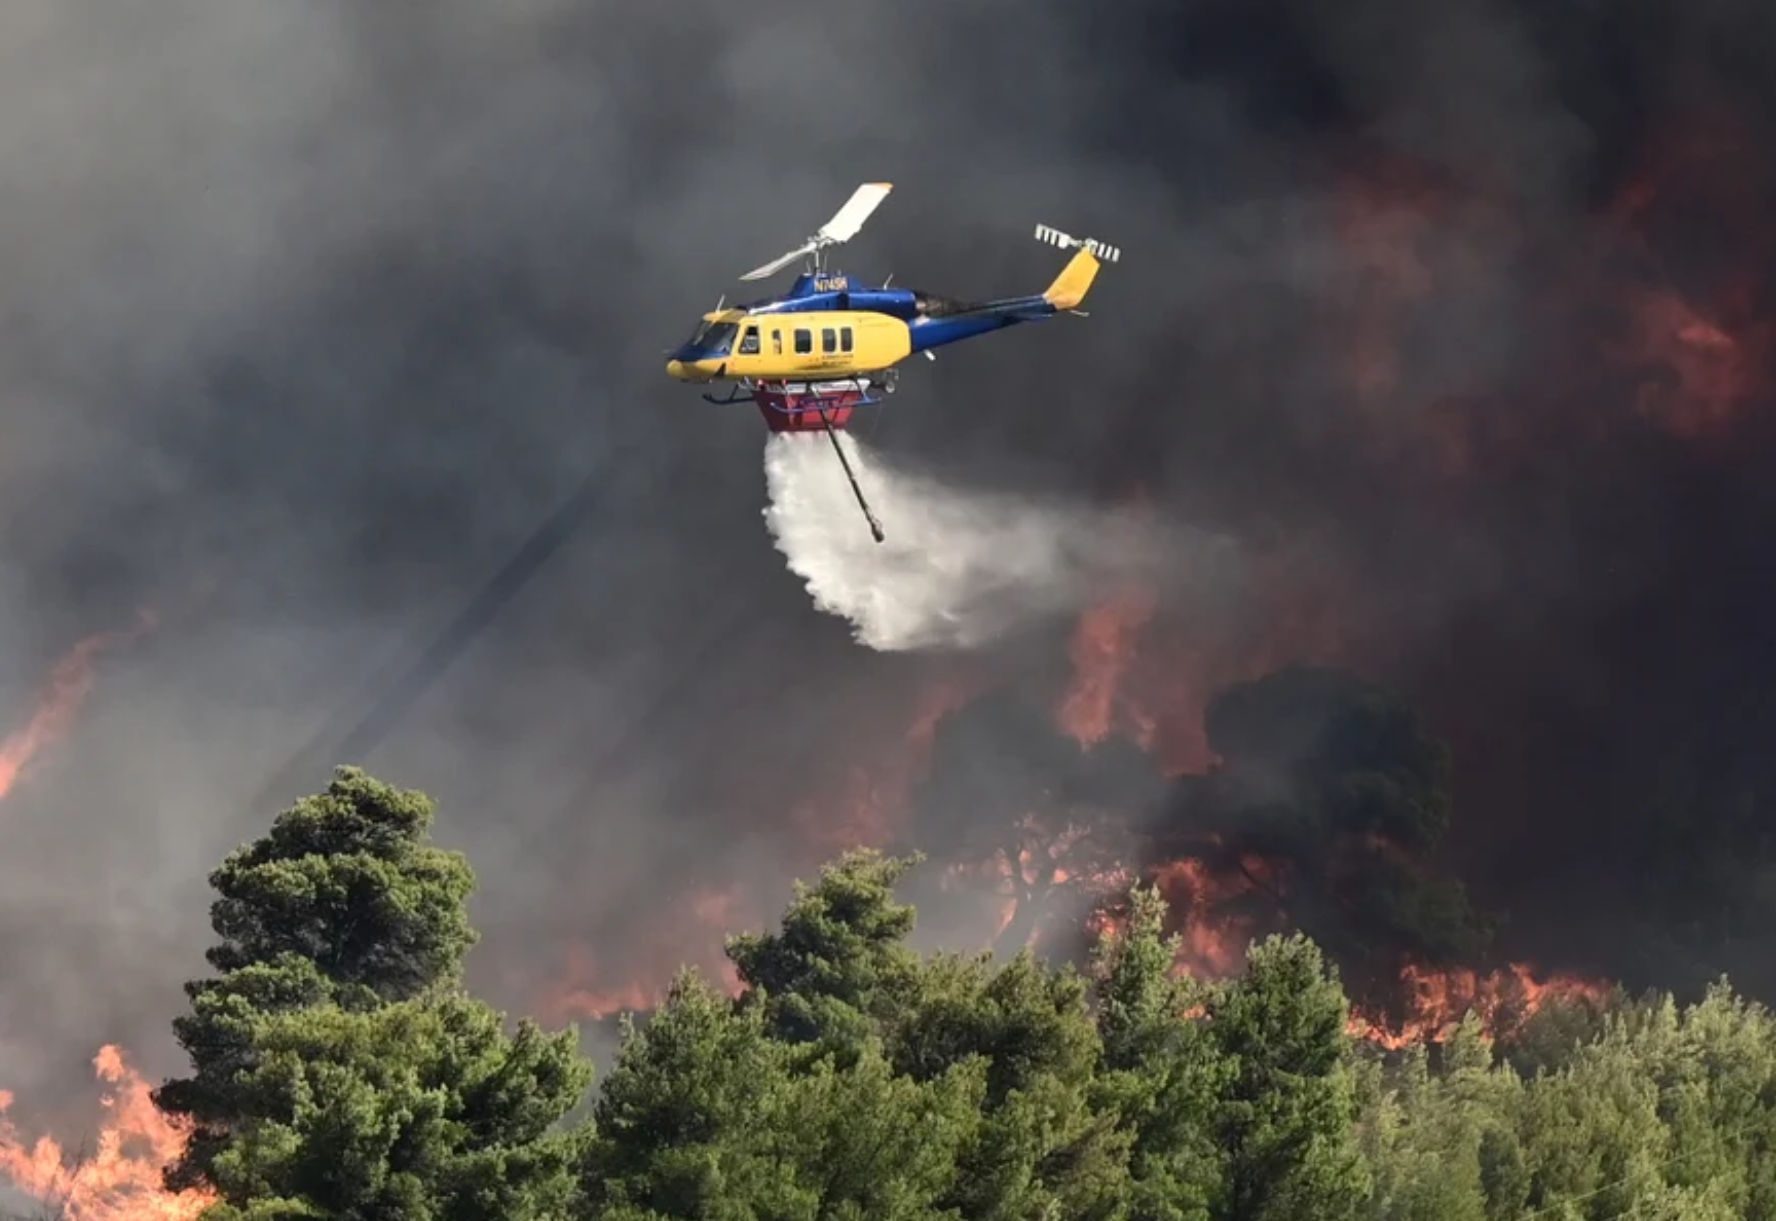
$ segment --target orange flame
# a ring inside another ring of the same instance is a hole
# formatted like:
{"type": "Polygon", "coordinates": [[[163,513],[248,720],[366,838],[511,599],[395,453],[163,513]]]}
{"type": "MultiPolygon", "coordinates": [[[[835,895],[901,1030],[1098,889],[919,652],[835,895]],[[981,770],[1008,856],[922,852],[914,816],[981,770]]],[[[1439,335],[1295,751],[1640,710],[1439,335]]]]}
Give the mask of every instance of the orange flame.
{"type": "Polygon", "coordinates": [[[77,643],[57,664],[27,723],[0,742],[0,799],[4,799],[41,752],[65,737],[93,685],[96,660],[106,650],[132,641],[154,626],[153,614],[145,610],[140,614],[137,624],[128,629],[93,635],[77,643]]]}
{"type": "Polygon", "coordinates": [[[1560,972],[1538,981],[1531,965],[1513,962],[1507,968],[1483,974],[1464,968],[1436,971],[1409,964],[1402,969],[1400,979],[1408,994],[1410,1013],[1398,1024],[1353,1011],[1346,1029],[1351,1035],[1396,1050],[1420,1042],[1443,1042],[1469,1012],[1478,1014],[1489,1037],[1495,1038],[1515,1031],[1549,1000],[1602,1006],[1608,998],[1610,988],[1598,981],[1560,972]]]}
{"type": "Polygon", "coordinates": [[[1222,978],[1236,973],[1244,963],[1247,946],[1256,930],[1247,916],[1221,910],[1227,903],[1255,889],[1253,883],[1245,874],[1217,875],[1201,859],[1185,858],[1166,864],[1154,874],[1153,882],[1165,897],[1172,911],[1181,915],[1180,944],[1176,964],[1180,969],[1209,978],[1222,978]]]}
{"type": "Polygon", "coordinates": [[[70,1158],[53,1138],[45,1136],[27,1144],[8,1118],[12,1096],[0,1090],[0,1175],[21,1191],[59,1211],[65,1221],[190,1221],[214,1201],[206,1193],[169,1193],[161,1186],[161,1169],[184,1149],[185,1132],[153,1105],[148,1084],[126,1062],[119,1048],[107,1045],[93,1060],[97,1078],[112,1088],[101,1099],[108,1113],[91,1156],[70,1158]]]}
{"type": "Polygon", "coordinates": [[[1139,593],[1101,604],[1085,612],[1077,625],[1070,649],[1075,679],[1055,712],[1061,729],[1085,747],[1097,745],[1110,734],[1115,720],[1119,687],[1133,658],[1135,637],[1156,609],[1151,594],[1139,593]]]}

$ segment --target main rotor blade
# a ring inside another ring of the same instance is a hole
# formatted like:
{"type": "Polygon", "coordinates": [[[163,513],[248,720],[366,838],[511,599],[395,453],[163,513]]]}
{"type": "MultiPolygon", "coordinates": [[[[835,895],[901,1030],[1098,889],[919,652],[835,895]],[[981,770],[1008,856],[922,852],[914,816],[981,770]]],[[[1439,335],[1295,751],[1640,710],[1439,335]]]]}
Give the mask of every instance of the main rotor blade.
{"type": "Polygon", "coordinates": [[[892,189],[891,183],[867,183],[858,187],[850,198],[816,234],[801,246],[772,261],[741,276],[742,281],[760,280],[778,272],[798,259],[825,246],[844,242],[855,236],[892,189]]]}
{"type": "Polygon", "coordinates": [[[741,276],[740,280],[747,281],[764,279],[818,248],[818,242],[810,241],[776,259],[741,276]]]}
{"type": "Polygon", "coordinates": [[[847,241],[855,235],[892,189],[891,183],[867,183],[860,186],[831,219],[817,231],[817,237],[834,243],[847,241]]]}

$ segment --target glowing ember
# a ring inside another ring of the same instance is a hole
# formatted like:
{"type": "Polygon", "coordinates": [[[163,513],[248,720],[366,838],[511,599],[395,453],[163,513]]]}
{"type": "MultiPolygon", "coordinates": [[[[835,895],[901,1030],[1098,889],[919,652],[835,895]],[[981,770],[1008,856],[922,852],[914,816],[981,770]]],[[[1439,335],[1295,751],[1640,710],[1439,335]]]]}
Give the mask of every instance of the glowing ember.
{"type": "Polygon", "coordinates": [[[151,613],[144,611],[131,629],[95,635],[80,641],[56,666],[27,723],[0,742],[0,799],[4,799],[42,751],[65,737],[94,682],[94,667],[99,656],[107,649],[130,642],[154,626],[151,613]]]}
{"type": "Polygon", "coordinates": [[[1070,649],[1075,675],[1073,685],[1062,701],[1056,715],[1061,728],[1083,746],[1096,745],[1110,734],[1115,716],[1118,689],[1132,659],[1136,634],[1154,612],[1154,601],[1150,594],[1138,594],[1100,605],[1086,612],[1080,619],[1070,649]]]}
{"type": "Polygon", "coordinates": [[[93,1060],[98,1079],[112,1088],[101,1100],[108,1113],[94,1149],[87,1155],[70,1157],[55,1140],[44,1136],[28,1144],[6,1116],[13,1098],[0,1090],[0,1174],[20,1191],[42,1202],[66,1221],[183,1221],[196,1217],[213,1201],[200,1193],[169,1194],[161,1187],[161,1169],[182,1151],[185,1133],[153,1106],[148,1084],[126,1064],[119,1048],[106,1045],[93,1060]]]}
{"type": "Polygon", "coordinates": [[[1609,987],[1597,981],[1561,973],[1538,981],[1529,965],[1515,962],[1504,969],[1481,974],[1465,967],[1438,972],[1408,964],[1400,975],[1409,1014],[1398,1024],[1353,1012],[1347,1029],[1354,1036],[1395,1050],[1418,1042],[1442,1042],[1470,1011],[1478,1014],[1488,1035],[1495,1038],[1513,1032],[1550,1000],[1601,1007],[1609,996],[1609,987]]]}

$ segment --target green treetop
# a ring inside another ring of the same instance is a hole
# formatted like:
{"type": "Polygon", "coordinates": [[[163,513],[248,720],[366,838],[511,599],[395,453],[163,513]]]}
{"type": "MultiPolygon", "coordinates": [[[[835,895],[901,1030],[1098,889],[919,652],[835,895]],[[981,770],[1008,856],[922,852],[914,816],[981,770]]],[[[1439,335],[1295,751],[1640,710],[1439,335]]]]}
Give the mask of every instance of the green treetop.
{"type": "Polygon", "coordinates": [[[210,1214],[217,1219],[291,1217],[438,1219],[562,1217],[572,1189],[573,1138],[551,1129],[579,1100],[590,1078],[572,1031],[549,1037],[527,1023],[508,1037],[498,1015],[460,991],[462,956],[473,940],[464,905],[474,880],[465,859],[428,843],[433,804],[421,793],[397,790],[354,769],[341,769],[325,793],[303,799],[276,820],[268,836],[233,853],[214,875],[213,926],[221,940],[207,955],[219,976],[186,985],[192,1011],[174,1024],[195,1071],[156,1090],[156,1104],[193,1125],[186,1151],[166,1174],[171,1188],[207,1187],[221,1198],[210,1214]]]}

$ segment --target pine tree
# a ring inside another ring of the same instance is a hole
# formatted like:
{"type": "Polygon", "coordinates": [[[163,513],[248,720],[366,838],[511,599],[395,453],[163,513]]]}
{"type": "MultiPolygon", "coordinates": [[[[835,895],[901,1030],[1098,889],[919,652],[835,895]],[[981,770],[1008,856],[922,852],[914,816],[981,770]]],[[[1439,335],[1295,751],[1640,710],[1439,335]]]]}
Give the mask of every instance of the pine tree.
{"type": "Polygon", "coordinates": [[[276,820],[268,836],[234,853],[214,875],[212,924],[221,940],[207,955],[220,975],[187,985],[193,1011],[175,1021],[175,1033],[193,1061],[194,1073],[155,1092],[158,1106],[194,1124],[186,1153],[166,1174],[169,1187],[204,1186],[219,1194],[216,1219],[295,1217],[437,1219],[564,1217],[572,1194],[575,1138],[552,1129],[577,1103],[591,1077],[571,1032],[549,1037],[527,1022],[507,1036],[501,1017],[460,991],[462,956],[474,938],[463,906],[474,882],[465,859],[427,843],[433,805],[422,793],[398,791],[353,769],[341,769],[326,792],[300,801],[276,820]]]}
{"type": "Polygon", "coordinates": [[[1346,1032],[1347,1006],[1335,974],[1309,939],[1298,936],[1269,938],[1252,946],[1244,974],[1216,991],[1209,1001],[1209,1026],[1223,1055],[1232,1058],[1234,1078],[1219,1100],[1215,1126],[1226,1157],[1226,1174],[1214,1213],[1231,1221],[1273,1221],[1308,1216],[1327,1220],[1355,1216],[1370,1188],[1367,1171],[1354,1141],[1355,1098],[1346,1032]]]}

